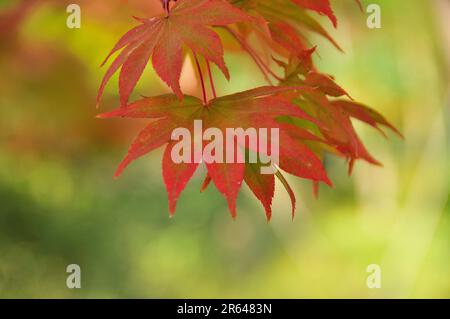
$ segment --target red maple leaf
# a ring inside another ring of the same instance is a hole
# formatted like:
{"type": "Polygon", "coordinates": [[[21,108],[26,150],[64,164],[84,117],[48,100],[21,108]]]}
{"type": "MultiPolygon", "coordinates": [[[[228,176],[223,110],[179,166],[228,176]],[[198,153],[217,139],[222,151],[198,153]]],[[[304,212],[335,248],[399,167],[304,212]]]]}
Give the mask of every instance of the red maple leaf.
{"type": "Polygon", "coordinates": [[[219,36],[209,26],[222,26],[244,21],[250,21],[250,17],[245,13],[229,4],[226,0],[190,0],[188,1],[178,1],[168,16],[160,16],[149,19],[138,19],[142,24],[127,32],[114,47],[103,64],[117,51],[122,50],[106,72],[98,92],[97,103],[99,103],[106,85],[114,73],[121,67],[119,79],[119,92],[122,106],[126,106],[128,99],[137,83],[150,59],[157,74],[161,77],[181,100],[183,97],[179,82],[183,59],[183,48],[188,47],[196,54],[203,56],[206,60],[215,63],[229,80],[229,73],[223,58],[224,52],[219,36]]]}
{"type": "MultiPolygon", "coordinates": [[[[179,127],[187,128],[194,134],[193,122],[201,119],[204,129],[217,128],[226,136],[226,128],[256,128],[279,129],[280,134],[279,149],[279,166],[282,170],[299,177],[331,185],[320,159],[305,143],[305,141],[324,141],[307,130],[297,126],[276,121],[280,116],[303,119],[319,125],[317,121],[280,94],[284,92],[297,90],[300,88],[278,87],[264,87],[214,99],[207,105],[195,97],[186,96],[182,102],[174,95],[165,95],[143,99],[114,111],[99,115],[100,118],[120,117],[133,118],[148,118],[154,120],[136,138],[116,173],[116,178],[134,160],[168,143],[163,159],[163,175],[167,190],[171,215],[175,212],[176,202],[180,194],[196,170],[198,165],[193,158],[187,163],[176,164],[171,157],[172,149],[175,144],[171,139],[172,132],[179,127]]],[[[260,163],[219,163],[205,160],[209,177],[227,200],[231,215],[236,218],[236,199],[241,185],[244,180],[265,208],[268,220],[271,215],[271,203],[274,191],[274,176],[259,173],[260,163]]],[[[246,150],[255,151],[259,153],[266,152],[258,147],[254,148],[246,142],[236,148],[236,157],[244,156],[246,150]]],[[[294,195],[286,183],[290,196],[294,195]]]]}

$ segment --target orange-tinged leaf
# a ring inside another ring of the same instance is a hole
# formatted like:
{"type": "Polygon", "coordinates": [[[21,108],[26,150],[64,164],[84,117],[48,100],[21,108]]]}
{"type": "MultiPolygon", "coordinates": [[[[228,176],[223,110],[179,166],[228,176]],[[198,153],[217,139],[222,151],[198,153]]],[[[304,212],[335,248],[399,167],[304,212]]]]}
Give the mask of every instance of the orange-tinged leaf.
{"type": "Polygon", "coordinates": [[[346,95],[350,97],[346,91],[343,88],[336,84],[332,78],[324,74],[319,73],[314,71],[310,71],[306,76],[305,80],[305,84],[320,89],[324,93],[330,96],[336,97],[340,97],[346,95]]]}
{"type": "Polygon", "coordinates": [[[353,171],[352,170],[355,159],[363,159],[372,164],[377,165],[381,165],[368,151],[358,136],[351,122],[349,115],[340,108],[334,106],[324,95],[316,94],[308,96],[309,105],[314,108],[318,118],[322,124],[320,127],[321,132],[330,144],[335,146],[338,151],[349,159],[349,172],[353,171]]]}
{"type": "Polygon", "coordinates": [[[307,49],[307,47],[303,40],[299,36],[297,30],[289,24],[285,22],[278,21],[278,22],[270,24],[270,27],[272,38],[275,41],[285,49],[289,51],[289,53],[296,56],[300,54],[307,49]]]}
{"type": "Polygon", "coordinates": [[[190,162],[192,163],[175,163],[172,161],[171,154],[174,144],[172,141],[166,148],[163,156],[162,167],[162,172],[164,181],[168,195],[169,207],[170,214],[173,215],[175,212],[177,201],[182,191],[185,189],[186,185],[193,175],[198,167],[198,163],[190,162]]]}

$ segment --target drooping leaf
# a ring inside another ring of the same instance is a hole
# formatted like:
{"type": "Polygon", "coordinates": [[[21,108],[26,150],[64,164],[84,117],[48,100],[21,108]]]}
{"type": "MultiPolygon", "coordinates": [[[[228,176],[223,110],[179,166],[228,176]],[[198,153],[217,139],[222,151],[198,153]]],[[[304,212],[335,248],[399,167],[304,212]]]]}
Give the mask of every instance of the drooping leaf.
{"type": "Polygon", "coordinates": [[[289,86],[310,86],[312,90],[304,90],[299,94],[291,95],[297,105],[308,112],[308,114],[319,121],[319,130],[328,144],[332,145],[335,150],[341,155],[347,158],[349,162],[349,172],[351,173],[355,160],[362,159],[374,165],[381,165],[368,151],[358,136],[351,122],[351,117],[356,118],[364,122],[377,128],[379,124],[389,127],[397,133],[401,135],[396,128],[389,123],[377,112],[365,106],[352,101],[342,100],[330,101],[328,97],[342,97],[344,94],[350,97],[347,92],[340,87],[331,77],[317,72],[310,68],[309,57],[303,61],[292,56],[288,63],[279,62],[279,65],[283,67],[285,71],[285,79],[282,83],[289,86]]]}
{"type": "Polygon", "coordinates": [[[332,145],[344,156],[349,160],[349,172],[351,173],[355,159],[362,159],[374,165],[381,165],[368,151],[358,136],[353,126],[349,115],[341,109],[332,104],[324,94],[307,94],[306,99],[298,103],[309,109],[320,120],[321,124],[320,131],[328,142],[332,145]]]}
{"type": "Polygon", "coordinates": [[[318,89],[327,95],[334,97],[340,97],[346,95],[350,97],[347,92],[334,81],[330,76],[316,72],[312,71],[306,75],[305,84],[318,89]]]}
{"type": "Polygon", "coordinates": [[[319,13],[327,16],[333,24],[334,27],[337,27],[337,19],[332,10],[329,0],[292,0],[293,2],[302,7],[306,9],[312,10],[319,13]]]}
{"type": "Polygon", "coordinates": [[[279,170],[275,175],[277,175],[276,176],[282,184],[286,190],[289,196],[291,201],[292,213],[292,218],[296,217],[295,216],[296,206],[296,198],[294,193],[291,187],[285,178],[279,170]]]}
{"type": "Polygon", "coordinates": [[[270,174],[261,174],[261,165],[258,163],[249,163],[245,165],[245,174],[244,179],[246,183],[249,187],[255,196],[260,200],[264,207],[266,213],[266,217],[269,222],[272,215],[272,200],[274,196],[275,188],[275,184],[274,175],[270,174]]]}
{"type": "Polygon", "coordinates": [[[350,116],[368,124],[379,130],[383,134],[385,133],[379,128],[379,124],[387,127],[401,137],[403,137],[400,131],[385,119],[386,118],[376,111],[362,104],[351,101],[342,100],[332,101],[333,105],[338,107],[347,112],[350,116]]]}
{"type": "MultiPolygon", "coordinates": [[[[329,0],[256,0],[230,0],[231,3],[241,8],[250,14],[256,14],[267,21],[272,32],[276,32],[274,28],[276,24],[281,23],[288,25],[291,29],[296,30],[296,36],[307,44],[308,40],[303,32],[307,30],[318,34],[329,40],[337,49],[342,50],[337,43],[315,18],[309,15],[310,10],[322,14],[326,14],[332,21],[334,25],[337,21],[330,6],[323,3],[329,0]]],[[[273,43],[277,43],[279,38],[275,37],[273,43]]]]}

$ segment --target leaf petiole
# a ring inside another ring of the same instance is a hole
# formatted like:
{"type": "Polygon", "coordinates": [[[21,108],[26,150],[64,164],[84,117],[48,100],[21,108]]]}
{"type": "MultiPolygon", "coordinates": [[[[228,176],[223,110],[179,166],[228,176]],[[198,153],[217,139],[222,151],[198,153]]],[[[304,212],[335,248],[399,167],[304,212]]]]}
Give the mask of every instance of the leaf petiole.
{"type": "Polygon", "coordinates": [[[212,92],[214,98],[217,98],[217,96],[214,83],[214,78],[213,80],[210,64],[208,60],[206,62],[207,66],[208,74],[211,88],[212,92]]]}
{"type": "Polygon", "coordinates": [[[209,104],[208,103],[205,86],[204,79],[200,64],[197,57],[196,53],[193,50],[193,55],[195,60],[201,83],[203,98],[203,104],[205,105],[209,104]]]}

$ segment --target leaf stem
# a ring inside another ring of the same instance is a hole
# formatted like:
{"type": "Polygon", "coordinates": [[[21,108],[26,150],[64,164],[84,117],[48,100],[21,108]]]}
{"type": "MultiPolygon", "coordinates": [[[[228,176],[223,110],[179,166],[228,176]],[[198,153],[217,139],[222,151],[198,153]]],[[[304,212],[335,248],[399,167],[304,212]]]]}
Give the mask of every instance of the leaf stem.
{"type": "Polygon", "coordinates": [[[207,59],[206,61],[207,67],[209,79],[211,88],[213,95],[214,98],[217,98],[214,82],[214,78],[213,80],[210,64],[210,63],[207,59]]]}
{"type": "Polygon", "coordinates": [[[165,12],[166,18],[170,15],[170,1],[172,0],[163,0],[161,1],[165,12]]]}
{"type": "Polygon", "coordinates": [[[203,101],[204,105],[207,105],[208,103],[205,86],[204,79],[200,65],[196,54],[193,50],[193,54],[196,64],[200,79],[201,83],[202,90],[203,96],[203,101]]]}

